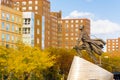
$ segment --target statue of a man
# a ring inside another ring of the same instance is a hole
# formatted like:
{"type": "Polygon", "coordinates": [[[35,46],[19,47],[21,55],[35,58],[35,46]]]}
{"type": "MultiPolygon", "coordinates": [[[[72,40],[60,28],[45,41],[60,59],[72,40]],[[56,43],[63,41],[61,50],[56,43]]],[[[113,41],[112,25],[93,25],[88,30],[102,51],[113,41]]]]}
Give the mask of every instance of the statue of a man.
{"type": "Polygon", "coordinates": [[[84,30],[84,26],[80,26],[80,28],[79,28],[81,32],[80,33],[79,38],[78,38],[76,46],[73,48],[76,49],[77,52],[80,57],[82,57],[81,50],[86,50],[87,52],[94,61],[96,64],[97,62],[96,58],[94,54],[95,53],[99,55],[101,55],[103,53],[102,49],[105,44],[105,42],[101,39],[90,39],[90,37],[86,31],[84,30]],[[82,43],[82,44],[79,43],[83,42],[82,43]]]}

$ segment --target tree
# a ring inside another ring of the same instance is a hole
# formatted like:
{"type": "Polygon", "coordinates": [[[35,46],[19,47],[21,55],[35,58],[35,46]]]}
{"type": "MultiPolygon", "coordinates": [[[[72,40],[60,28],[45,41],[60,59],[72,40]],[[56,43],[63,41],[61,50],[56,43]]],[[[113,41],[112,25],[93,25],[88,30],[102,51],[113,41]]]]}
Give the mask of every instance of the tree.
{"type": "MultiPolygon", "coordinates": [[[[8,49],[2,46],[0,46],[0,71],[1,75],[0,73],[0,78],[3,80],[4,74],[5,76],[7,69],[6,71],[7,62],[6,64],[8,57],[8,49]]],[[[8,77],[7,74],[6,77],[8,77]]]]}
{"type": "Polygon", "coordinates": [[[101,58],[102,58],[102,67],[111,72],[119,72],[120,70],[120,63],[119,65],[120,57],[120,52],[118,51],[115,51],[111,52],[107,52],[103,54],[101,58]]]}
{"type": "Polygon", "coordinates": [[[73,58],[75,56],[76,52],[75,50],[71,49],[72,50],[66,49],[64,49],[60,48],[62,49],[58,48],[51,48],[47,49],[51,54],[52,55],[56,56],[55,62],[56,61],[55,65],[52,67],[52,71],[55,71],[53,72],[54,76],[54,79],[51,80],[58,80],[57,78],[58,76],[61,77],[59,76],[63,77],[62,76],[66,79],[70,69],[73,58]]]}
{"type": "MultiPolygon", "coordinates": [[[[55,57],[54,56],[50,56],[50,53],[46,51],[42,51],[38,48],[34,47],[26,46],[22,44],[18,46],[17,49],[7,48],[7,49],[4,47],[0,48],[1,49],[0,52],[0,71],[3,75],[4,72],[5,75],[3,76],[7,75],[7,78],[14,80],[13,77],[20,80],[27,80],[33,77],[33,75],[39,79],[37,80],[43,80],[43,76],[42,72],[43,70],[48,68],[52,66],[54,63],[54,61],[53,61],[55,57]]],[[[34,80],[33,78],[32,80],[34,80]]]]}

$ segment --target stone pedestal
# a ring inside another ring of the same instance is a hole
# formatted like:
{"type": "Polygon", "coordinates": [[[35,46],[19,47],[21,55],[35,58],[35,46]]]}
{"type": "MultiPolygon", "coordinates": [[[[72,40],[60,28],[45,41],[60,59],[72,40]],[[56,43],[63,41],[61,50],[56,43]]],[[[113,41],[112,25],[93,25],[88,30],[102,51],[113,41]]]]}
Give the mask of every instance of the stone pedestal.
{"type": "Polygon", "coordinates": [[[69,73],[67,80],[115,80],[113,78],[113,74],[98,66],[84,59],[77,56],[75,56],[72,63],[69,73]]]}

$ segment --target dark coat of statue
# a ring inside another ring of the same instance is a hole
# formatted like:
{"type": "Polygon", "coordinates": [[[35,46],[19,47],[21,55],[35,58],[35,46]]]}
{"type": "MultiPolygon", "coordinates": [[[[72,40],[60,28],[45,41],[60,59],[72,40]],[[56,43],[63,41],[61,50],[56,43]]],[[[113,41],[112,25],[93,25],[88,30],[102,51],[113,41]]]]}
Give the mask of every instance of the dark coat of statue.
{"type": "Polygon", "coordinates": [[[94,54],[95,53],[99,55],[102,55],[103,51],[102,50],[105,44],[105,42],[101,39],[90,39],[90,37],[86,31],[84,30],[84,26],[80,26],[80,31],[81,31],[78,39],[77,42],[76,46],[74,48],[77,52],[80,57],[82,57],[81,51],[84,50],[88,51],[87,52],[90,56],[95,62],[96,64],[97,62],[96,58],[94,54]]]}

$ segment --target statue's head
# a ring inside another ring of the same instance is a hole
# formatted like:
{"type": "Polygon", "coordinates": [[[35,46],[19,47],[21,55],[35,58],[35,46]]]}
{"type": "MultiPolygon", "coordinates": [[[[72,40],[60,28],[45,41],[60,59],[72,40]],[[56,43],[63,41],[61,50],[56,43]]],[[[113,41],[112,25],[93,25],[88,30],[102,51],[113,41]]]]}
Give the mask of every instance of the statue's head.
{"type": "Polygon", "coordinates": [[[82,24],[79,29],[82,30],[84,29],[84,26],[82,24]]]}

